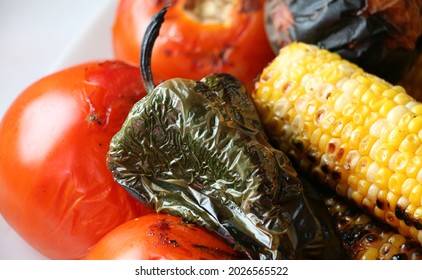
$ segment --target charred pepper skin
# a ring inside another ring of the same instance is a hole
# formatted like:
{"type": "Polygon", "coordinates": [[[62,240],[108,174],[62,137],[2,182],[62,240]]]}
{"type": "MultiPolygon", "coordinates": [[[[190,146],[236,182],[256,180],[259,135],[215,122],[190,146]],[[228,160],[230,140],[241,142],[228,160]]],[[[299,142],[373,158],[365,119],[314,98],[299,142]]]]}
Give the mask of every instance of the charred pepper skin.
{"type": "Polygon", "coordinates": [[[108,157],[108,165],[116,181],[142,202],[160,212],[180,216],[188,221],[202,225],[219,235],[251,259],[343,259],[343,252],[327,210],[318,196],[309,195],[306,187],[297,175],[286,155],[270,145],[262,128],[259,117],[243,84],[233,77],[226,74],[212,74],[199,81],[175,79],[164,81],[134,106],[121,130],[112,140],[108,157]]]}
{"type": "Polygon", "coordinates": [[[312,1],[311,5],[308,0],[267,0],[265,4],[265,15],[267,36],[276,54],[280,48],[294,41],[317,45],[330,51],[338,53],[344,58],[358,65],[368,72],[376,75],[392,83],[398,83],[412,66],[421,50],[421,40],[417,41],[421,37],[422,27],[422,18],[421,13],[422,5],[420,0],[385,1],[365,0],[322,0],[312,1]]]}

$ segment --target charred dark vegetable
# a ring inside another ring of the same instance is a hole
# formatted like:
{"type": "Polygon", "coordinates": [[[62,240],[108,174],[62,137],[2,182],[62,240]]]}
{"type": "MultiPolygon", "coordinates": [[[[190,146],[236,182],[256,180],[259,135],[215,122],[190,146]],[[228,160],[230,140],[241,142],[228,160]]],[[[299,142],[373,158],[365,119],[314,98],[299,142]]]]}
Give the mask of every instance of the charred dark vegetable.
{"type": "Polygon", "coordinates": [[[392,83],[398,82],[409,69],[416,59],[417,54],[420,50],[417,41],[422,31],[421,0],[384,1],[370,0],[318,0],[314,1],[304,0],[267,0],[265,8],[266,27],[269,40],[276,54],[280,48],[294,41],[317,45],[339,54],[344,58],[359,65],[366,71],[383,78],[392,83]]]}
{"type": "Polygon", "coordinates": [[[366,214],[360,209],[351,203],[333,194],[325,193],[324,200],[334,220],[342,241],[346,253],[350,259],[357,260],[422,260],[422,247],[419,242],[409,237],[407,237],[399,233],[386,224],[374,219],[366,214]]]}
{"type": "MultiPolygon", "coordinates": [[[[134,106],[120,132],[116,134],[111,143],[108,159],[108,165],[116,180],[139,200],[160,212],[181,216],[186,220],[204,226],[217,234],[249,258],[256,259],[338,259],[344,257],[325,205],[317,194],[300,180],[287,157],[280,151],[271,147],[263,131],[260,120],[243,84],[228,74],[212,74],[198,81],[177,78],[165,81],[156,87],[134,106]]],[[[150,73],[144,71],[146,83],[151,85],[150,73]]]]}

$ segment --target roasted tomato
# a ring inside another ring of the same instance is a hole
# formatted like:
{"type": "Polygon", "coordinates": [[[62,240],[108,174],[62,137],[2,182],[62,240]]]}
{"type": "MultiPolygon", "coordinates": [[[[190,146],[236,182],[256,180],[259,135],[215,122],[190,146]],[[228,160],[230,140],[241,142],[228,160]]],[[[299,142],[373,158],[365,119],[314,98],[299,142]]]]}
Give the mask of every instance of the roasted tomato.
{"type": "Polygon", "coordinates": [[[134,0],[121,0],[117,11],[113,29],[113,41],[116,58],[127,62],[139,64],[140,46],[147,26],[152,16],[165,6],[170,5],[166,18],[154,47],[152,58],[152,72],[165,79],[180,77],[197,80],[211,73],[225,72],[237,77],[251,89],[255,79],[262,70],[274,57],[265,32],[263,14],[263,1],[259,0],[166,0],[156,1],[134,0]]]}
{"type": "Polygon", "coordinates": [[[153,213],[145,215],[125,223],[116,228],[110,232],[96,244],[85,259],[113,259],[164,260],[206,260],[229,259],[242,259],[241,255],[225,243],[215,235],[203,228],[192,224],[187,224],[178,217],[164,214],[153,213]]]}
{"type": "Polygon", "coordinates": [[[58,259],[75,259],[84,257],[90,248],[109,231],[120,224],[150,211],[132,198],[122,187],[115,182],[106,165],[106,156],[111,138],[120,128],[133,104],[145,95],[138,68],[124,63],[108,62],[83,64],[55,73],[36,82],[30,86],[18,97],[5,114],[0,124],[0,211],[8,223],[31,245],[49,258],[58,259]]]}

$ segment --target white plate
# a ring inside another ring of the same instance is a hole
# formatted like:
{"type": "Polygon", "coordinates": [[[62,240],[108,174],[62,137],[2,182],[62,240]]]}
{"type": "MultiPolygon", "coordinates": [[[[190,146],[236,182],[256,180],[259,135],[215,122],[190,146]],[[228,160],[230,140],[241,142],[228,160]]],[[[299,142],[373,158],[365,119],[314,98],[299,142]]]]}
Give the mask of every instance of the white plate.
{"type": "MultiPolygon", "coordinates": [[[[60,1],[50,0],[38,1],[26,0],[22,1],[2,0],[0,11],[0,51],[2,62],[0,66],[0,119],[4,114],[8,107],[21,91],[31,83],[48,74],[67,67],[91,60],[113,59],[111,32],[116,7],[118,0],[93,0],[89,1],[79,0],[64,0],[60,1]]],[[[35,250],[22,239],[6,222],[0,214],[0,259],[45,259],[47,258],[35,250]]]]}

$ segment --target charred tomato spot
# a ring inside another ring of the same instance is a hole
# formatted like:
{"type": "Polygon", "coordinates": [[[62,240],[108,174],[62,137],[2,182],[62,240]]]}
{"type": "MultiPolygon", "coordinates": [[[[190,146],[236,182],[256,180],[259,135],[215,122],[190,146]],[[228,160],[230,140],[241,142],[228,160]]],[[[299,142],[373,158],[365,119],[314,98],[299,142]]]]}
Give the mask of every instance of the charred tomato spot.
{"type": "Polygon", "coordinates": [[[208,253],[209,254],[217,257],[221,256],[222,257],[231,259],[236,258],[238,259],[242,257],[241,256],[240,253],[235,255],[231,253],[224,251],[218,248],[210,247],[198,244],[192,244],[192,247],[203,251],[208,253]]]}
{"type": "Polygon", "coordinates": [[[173,51],[171,49],[167,48],[166,48],[164,49],[163,50],[163,55],[167,57],[171,57],[173,55],[173,51]]]}
{"type": "Polygon", "coordinates": [[[102,123],[101,119],[99,115],[95,113],[91,113],[86,119],[89,123],[93,123],[98,125],[102,125],[102,123]]]}

